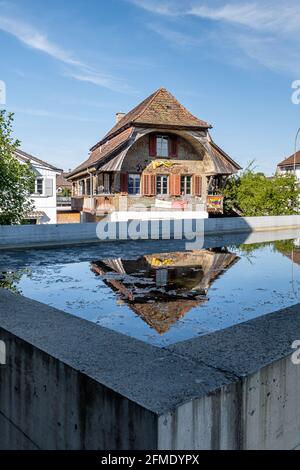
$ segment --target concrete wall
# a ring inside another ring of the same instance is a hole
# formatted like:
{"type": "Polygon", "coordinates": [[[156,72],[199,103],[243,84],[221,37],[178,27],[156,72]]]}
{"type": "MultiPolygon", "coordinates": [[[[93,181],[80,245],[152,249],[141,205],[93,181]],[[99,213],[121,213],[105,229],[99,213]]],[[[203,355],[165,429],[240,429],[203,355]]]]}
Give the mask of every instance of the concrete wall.
{"type": "MultiPolygon", "coordinates": [[[[99,240],[96,233],[97,227],[97,223],[84,223],[82,224],[70,224],[30,226],[0,226],[0,248],[30,246],[55,245],[82,243],[87,243],[99,240]]],[[[278,230],[294,228],[300,228],[300,216],[276,216],[272,217],[223,218],[209,219],[188,219],[183,221],[185,229],[185,235],[191,237],[197,233],[200,235],[220,234],[245,232],[278,230]]],[[[144,233],[146,233],[146,238],[150,238],[151,231],[156,238],[164,238],[170,236],[171,240],[181,233],[181,225],[175,225],[179,222],[164,220],[163,222],[156,221],[151,225],[147,222],[143,223],[144,233]]],[[[108,227],[111,231],[117,233],[117,239],[128,239],[128,229],[130,222],[124,222],[121,226],[119,223],[109,222],[108,227]]]]}
{"type": "Polygon", "coordinates": [[[158,427],[158,445],[160,449],[178,449],[187,450],[191,449],[212,450],[289,450],[299,447],[300,441],[300,366],[294,366],[290,356],[265,367],[253,374],[199,399],[180,405],[177,410],[159,418],[158,427]]]}
{"type": "Polygon", "coordinates": [[[218,332],[175,344],[162,349],[149,345],[12,293],[0,289],[0,339],[5,342],[7,351],[7,364],[0,367],[0,449],[170,449],[295,449],[300,445],[300,365],[295,365],[291,359],[293,342],[300,337],[300,304],[218,332]]]}
{"type": "Polygon", "coordinates": [[[85,374],[68,366],[61,361],[44,353],[40,350],[8,333],[0,330],[2,339],[6,343],[8,354],[8,365],[0,371],[1,382],[0,393],[0,450],[9,449],[85,450],[118,449],[143,449],[145,443],[148,449],[154,449],[157,445],[155,421],[155,415],[131,401],[89,377],[85,374]]]}

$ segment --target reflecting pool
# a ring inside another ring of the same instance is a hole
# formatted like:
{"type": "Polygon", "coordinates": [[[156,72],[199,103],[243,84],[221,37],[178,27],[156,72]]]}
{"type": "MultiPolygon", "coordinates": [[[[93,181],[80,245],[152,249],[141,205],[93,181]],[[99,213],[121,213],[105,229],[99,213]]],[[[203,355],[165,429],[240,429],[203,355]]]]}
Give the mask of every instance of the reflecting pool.
{"type": "Polygon", "coordinates": [[[205,243],[203,248],[185,251],[183,243],[173,241],[157,242],[127,242],[115,244],[103,244],[50,249],[0,252],[0,287],[4,287],[87,320],[158,346],[166,345],[222,329],[300,302],[300,244],[297,238],[251,244],[241,243],[220,244],[223,240],[216,238],[214,242],[205,243]]]}

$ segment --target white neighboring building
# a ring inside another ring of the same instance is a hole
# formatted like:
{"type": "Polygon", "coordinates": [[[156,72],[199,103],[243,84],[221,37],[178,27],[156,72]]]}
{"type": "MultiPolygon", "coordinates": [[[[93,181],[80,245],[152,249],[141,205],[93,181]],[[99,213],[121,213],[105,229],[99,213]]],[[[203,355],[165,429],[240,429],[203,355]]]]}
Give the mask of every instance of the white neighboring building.
{"type": "Polygon", "coordinates": [[[299,150],[296,154],[296,159],[294,154],[284,160],[278,164],[277,169],[278,173],[294,173],[294,169],[296,169],[296,176],[299,183],[300,181],[300,152],[299,150]]]}
{"type": "Polygon", "coordinates": [[[57,220],[56,185],[56,179],[57,175],[61,174],[63,171],[37,158],[18,149],[15,153],[16,158],[22,163],[30,162],[36,175],[35,186],[35,192],[31,195],[34,205],[34,210],[30,215],[30,219],[32,223],[45,224],[55,224],[57,220]]]}

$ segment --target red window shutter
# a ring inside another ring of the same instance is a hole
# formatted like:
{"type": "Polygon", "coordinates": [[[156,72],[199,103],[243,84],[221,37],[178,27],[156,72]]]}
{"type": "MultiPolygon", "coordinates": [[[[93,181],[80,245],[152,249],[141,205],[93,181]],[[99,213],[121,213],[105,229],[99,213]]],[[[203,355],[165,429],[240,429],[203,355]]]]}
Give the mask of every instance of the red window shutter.
{"type": "Polygon", "coordinates": [[[157,144],[156,135],[152,134],[151,134],[149,140],[149,155],[153,157],[157,156],[157,144]]]}
{"type": "Polygon", "coordinates": [[[142,189],[143,195],[148,196],[152,196],[156,195],[156,176],[154,175],[148,174],[144,174],[143,176],[143,180],[142,189]]]}
{"type": "Polygon", "coordinates": [[[122,193],[123,192],[128,192],[128,173],[121,173],[120,188],[122,193]]]}
{"type": "Polygon", "coordinates": [[[194,178],[194,192],[195,196],[202,196],[202,177],[198,175],[195,175],[194,178]]]}
{"type": "Polygon", "coordinates": [[[142,192],[145,196],[149,195],[149,176],[151,175],[145,174],[144,173],[142,180],[142,192]]]}
{"type": "Polygon", "coordinates": [[[156,194],[156,175],[152,174],[154,175],[150,175],[150,194],[151,196],[155,196],[156,194]]]}
{"type": "Polygon", "coordinates": [[[169,137],[169,157],[172,158],[177,158],[178,154],[178,139],[176,135],[173,135],[169,137]]]}
{"type": "Polygon", "coordinates": [[[170,175],[170,195],[173,196],[180,196],[181,194],[181,176],[179,175],[170,175]]]}

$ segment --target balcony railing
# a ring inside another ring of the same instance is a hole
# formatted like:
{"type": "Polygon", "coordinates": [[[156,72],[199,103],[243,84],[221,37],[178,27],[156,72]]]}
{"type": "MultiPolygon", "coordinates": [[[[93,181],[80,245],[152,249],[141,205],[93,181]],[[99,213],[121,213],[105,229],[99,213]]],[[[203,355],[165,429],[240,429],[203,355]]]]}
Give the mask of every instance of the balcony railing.
{"type": "Polygon", "coordinates": [[[71,197],[69,197],[57,196],[57,206],[70,206],[71,204],[71,197]]]}

